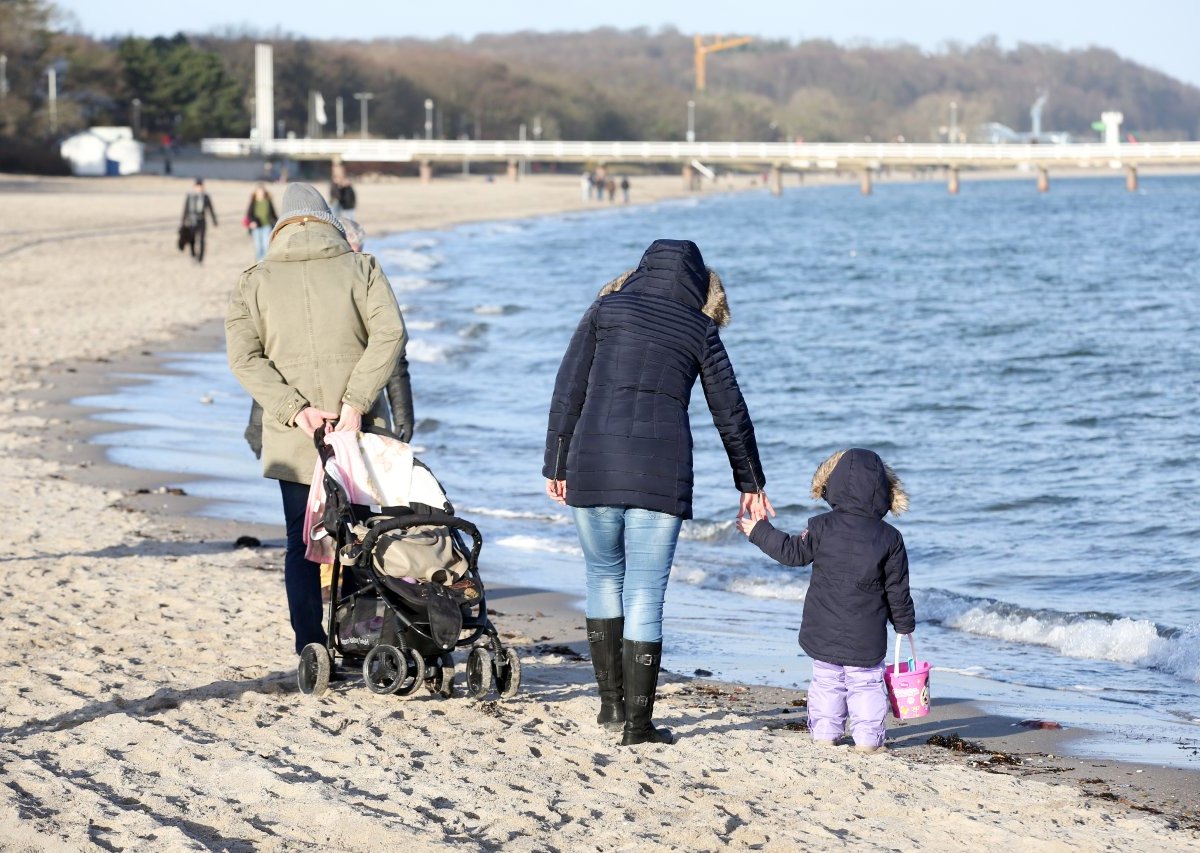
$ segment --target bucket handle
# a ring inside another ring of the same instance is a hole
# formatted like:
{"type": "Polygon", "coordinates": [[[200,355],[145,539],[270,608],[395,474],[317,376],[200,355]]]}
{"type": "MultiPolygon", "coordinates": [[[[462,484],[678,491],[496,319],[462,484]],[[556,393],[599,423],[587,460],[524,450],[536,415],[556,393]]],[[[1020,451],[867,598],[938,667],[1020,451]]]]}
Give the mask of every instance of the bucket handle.
{"type": "Polygon", "coordinates": [[[905,635],[897,634],[896,639],[893,668],[893,676],[899,676],[899,670],[901,641],[902,637],[907,636],[914,663],[918,660],[914,639],[912,633],[905,635]]]}

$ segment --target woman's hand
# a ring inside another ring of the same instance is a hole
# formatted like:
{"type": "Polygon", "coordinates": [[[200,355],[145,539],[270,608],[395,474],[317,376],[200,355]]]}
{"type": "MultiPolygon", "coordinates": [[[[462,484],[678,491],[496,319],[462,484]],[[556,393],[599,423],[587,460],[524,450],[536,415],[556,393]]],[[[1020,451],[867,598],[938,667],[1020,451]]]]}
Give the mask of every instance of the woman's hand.
{"type": "Polygon", "coordinates": [[[566,480],[553,480],[547,479],[545,489],[548,496],[561,505],[565,505],[566,489],[566,480]]]}
{"type": "Polygon", "coordinates": [[[739,520],[748,514],[755,521],[775,516],[775,512],[764,490],[758,492],[742,493],[739,506],[739,520]]]}
{"type": "Polygon", "coordinates": [[[361,431],[362,421],[362,414],[347,403],[343,403],[341,407],[337,423],[333,431],[342,432],[346,431],[357,432],[361,431]]]}
{"type": "Polygon", "coordinates": [[[306,406],[295,416],[295,422],[310,438],[314,436],[317,430],[325,427],[327,422],[332,420],[337,416],[333,413],[310,406],[306,406]]]}

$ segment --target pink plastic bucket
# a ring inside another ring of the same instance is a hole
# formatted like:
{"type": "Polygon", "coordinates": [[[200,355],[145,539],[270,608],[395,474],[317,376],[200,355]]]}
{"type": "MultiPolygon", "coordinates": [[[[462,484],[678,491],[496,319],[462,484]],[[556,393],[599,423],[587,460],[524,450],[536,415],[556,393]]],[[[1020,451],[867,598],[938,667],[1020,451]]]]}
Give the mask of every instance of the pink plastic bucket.
{"type": "Polygon", "coordinates": [[[919,661],[912,636],[908,635],[914,665],[910,671],[908,663],[899,661],[900,649],[900,637],[898,634],[893,665],[886,668],[884,673],[888,696],[893,715],[898,719],[907,720],[922,717],[929,713],[930,701],[929,676],[931,665],[928,661],[919,661]]]}

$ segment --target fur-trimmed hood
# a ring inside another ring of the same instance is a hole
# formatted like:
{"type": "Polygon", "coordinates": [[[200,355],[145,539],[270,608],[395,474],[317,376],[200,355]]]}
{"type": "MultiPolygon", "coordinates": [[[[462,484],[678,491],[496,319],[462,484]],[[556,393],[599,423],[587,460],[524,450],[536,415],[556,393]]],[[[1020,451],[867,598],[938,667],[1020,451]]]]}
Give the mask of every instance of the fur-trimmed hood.
{"type": "Polygon", "coordinates": [[[834,509],[881,518],[889,511],[896,517],[908,509],[908,496],[897,474],[873,451],[857,448],[835,452],[819,466],[813,476],[811,494],[814,499],[827,501],[834,509]]]}
{"type": "Polygon", "coordinates": [[[698,247],[690,241],[668,240],[656,240],[645,252],[638,267],[626,272],[604,285],[598,293],[598,298],[626,289],[630,292],[647,292],[674,298],[699,310],[723,328],[731,321],[731,314],[722,280],[713,268],[705,266],[698,247]]]}

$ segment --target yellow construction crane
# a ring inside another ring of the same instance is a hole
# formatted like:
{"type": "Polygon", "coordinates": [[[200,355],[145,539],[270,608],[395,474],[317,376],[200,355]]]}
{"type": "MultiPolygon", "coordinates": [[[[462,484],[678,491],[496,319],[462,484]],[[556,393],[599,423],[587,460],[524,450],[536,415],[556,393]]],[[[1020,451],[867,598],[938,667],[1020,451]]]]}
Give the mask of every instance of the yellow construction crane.
{"type": "Polygon", "coordinates": [[[694,42],[695,89],[702,92],[706,86],[706,59],[708,54],[745,45],[752,41],[752,37],[738,37],[724,40],[722,36],[715,36],[713,43],[705,44],[703,35],[695,34],[694,42]]]}

